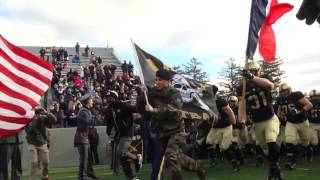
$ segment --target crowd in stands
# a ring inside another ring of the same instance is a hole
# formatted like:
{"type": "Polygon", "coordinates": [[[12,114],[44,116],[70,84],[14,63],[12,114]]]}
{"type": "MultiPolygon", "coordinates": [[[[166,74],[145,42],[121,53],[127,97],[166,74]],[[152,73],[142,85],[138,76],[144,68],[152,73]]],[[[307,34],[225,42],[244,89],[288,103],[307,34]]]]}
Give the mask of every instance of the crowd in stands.
{"type": "MultiPolygon", "coordinates": [[[[52,95],[52,103],[50,108],[52,113],[55,114],[58,120],[55,124],[51,124],[53,128],[70,127],[75,127],[77,124],[76,116],[82,105],[79,100],[83,95],[89,92],[95,94],[95,103],[92,111],[95,116],[96,121],[96,125],[101,125],[105,124],[105,119],[101,112],[107,105],[106,95],[111,90],[118,92],[120,100],[129,102],[132,98],[134,88],[138,86],[140,82],[139,77],[133,74],[133,65],[124,61],[121,66],[122,73],[116,74],[117,65],[109,64],[103,65],[101,56],[95,56],[93,50],[91,53],[90,62],[87,66],[82,65],[79,72],[70,68],[69,72],[65,75],[61,73],[63,69],[67,67],[69,59],[68,57],[68,53],[64,47],[57,50],[53,47],[51,51],[52,58],[52,62],[55,68],[53,74],[51,89],[52,95]]],[[[78,42],[75,47],[76,51],[75,57],[79,59],[78,54],[79,56],[78,42]]],[[[39,52],[42,59],[45,55],[44,47],[39,52]]],[[[89,48],[87,45],[84,55],[88,56],[89,48]]]]}

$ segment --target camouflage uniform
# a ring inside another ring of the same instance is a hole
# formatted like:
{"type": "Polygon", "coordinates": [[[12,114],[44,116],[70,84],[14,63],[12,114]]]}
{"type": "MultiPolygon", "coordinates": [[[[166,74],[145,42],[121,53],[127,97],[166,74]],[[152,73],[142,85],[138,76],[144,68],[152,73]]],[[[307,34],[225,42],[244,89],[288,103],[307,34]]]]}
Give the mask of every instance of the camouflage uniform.
{"type": "Polygon", "coordinates": [[[198,175],[202,168],[199,162],[189,157],[183,153],[184,146],[186,145],[186,135],[184,129],[184,123],[181,117],[181,112],[180,110],[183,104],[182,99],[178,91],[172,88],[173,87],[169,87],[160,91],[155,89],[151,89],[148,94],[149,100],[151,105],[157,109],[157,111],[152,113],[150,130],[151,136],[159,141],[162,147],[165,151],[165,162],[167,166],[170,173],[170,179],[182,180],[182,168],[191,171],[197,171],[198,175]]]}

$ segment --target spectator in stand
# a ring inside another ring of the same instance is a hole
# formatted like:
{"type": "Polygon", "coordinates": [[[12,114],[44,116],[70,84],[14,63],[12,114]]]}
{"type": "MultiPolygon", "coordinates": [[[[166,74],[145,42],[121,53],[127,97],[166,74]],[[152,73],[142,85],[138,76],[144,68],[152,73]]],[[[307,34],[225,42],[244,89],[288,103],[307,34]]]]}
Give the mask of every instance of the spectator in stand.
{"type": "Polygon", "coordinates": [[[121,78],[123,83],[128,86],[132,86],[130,85],[132,84],[130,80],[130,76],[127,74],[123,74],[121,78]]]}
{"type": "Polygon", "coordinates": [[[80,60],[78,56],[74,56],[72,59],[72,63],[79,63],[79,59],[80,60]]]}
{"type": "Polygon", "coordinates": [[[96,69],[96,74],[97,78],[96,81],[100,83],[102,83],[104,81],[105,77],[101,69],[99,68],[96,69]]]}
{"type": "Polygon", "coordinates": [[[120,92],[121,88],[121,86],[119,82],[117,81],[113,81],[113,87],[110,89],[116,90],[114,91],[120,92]]]}
{"type": "Polygon", "coordinates": [[[77,105],[80,103],[77,99],[76,95],[72,95],[72,100],[69,101],[68,104],[66,113],[67,117],[66,121],[68,122],[68,126],[71,127],[73,127],[77,125],[77,120],[76,115],[78,111],[77,105]]]}
{"type": "Polygon", "coordinates": [[[96,82],[95,85],[95,89],[94,90],[96,94],[96,95],[101,96],[101,88],[100,83],[96,82]]]}
{"type": "Polygon", "coordinates": [[[123,82],[122,77],[123,76],[117,75],[116,80],[117,82],[122,83],[123,82]]]}
{"type": "Polygon", "coordinates": [[[96,68],[94,64],[90,64],[89,67],[90,79],[95,80],[96,68]]]}
{"type": "Polygon", "coordinates": [[[97,63],[96,56],[95,55],[91,55],[90,60],[90,64],[96,65],[97,63]]]}
{"type": "Polygon", "coordinates": [[[52,127],[55,128],[64,128],[65,126],[65,119],[66,117],[63,109],[60,109],[60,106],[58,102],[53,102],[53,109],[49,112],[51,113],[56,117],[57,121],[58,122],[54,123],[52,127]]]}
{"type": "Polygon", "coordinates": [[[83,69],[84,75],[84,80],[87,81],[90,79],[90,72],[88,67],[84,67],[83,69]]]}
{"type": "Polygon", "coordinates": [[[128,74],[131,76],[129,77],[133,77],[133,71],[134,67],[131,62],[132,61],[129,61],[128,68],[128,74]]]}
{"type": "Polygon", "coordinates": [[[103,68],[104,73],[107,74],[109,70],[109,65],[107,64],[108,65],[104,65],[103,68]]]}
{"type": "Polygon", "coordinates": [[[72,81],[73,79],[73,74],[74,76],[72,68],[70,68],[68,73],[66,74],[67,78],[68,81],[72,81]]]}
{"type": "Polygon", "coordinates": [[[54,92],[56,97],[59,98],[59,97],[64,95],[64,88],[62,83],[60,81],[56,90],[55,88],[55,92],[54,92]]]}
{"type": "Polygon", "coordinates": [[[124,62],[121,66],[121,67],[123,74],[127,74],[128,72],[128,65],[125,59],[124,62]]]}
{"type": "Polygon", "coordinates": [[[69,61],[69,56],[67,51],[65,47],[63,50],[64,56],[64,62],[69,61]]]}
{"type": "Polygon", "coordinates": [[[83,86],[75,86],[74,93],[77,97],[79,99],[85,94],[84,91],[84,90],[83,86]]]}
{"type": "Polygon", "coordinates": [[[45,59],[45,54],[46,52],[44,48],[45,47],[41,47],[40,51],[39,49],[40,57],[43,59],[45,59]]]}
{"type": "Polygon", "coordinates": [[[117,68],[115,65],[111,64],[110,65],[110,70],[113,77],[115,76],[115,71],[117,68]]]}
{"type": "Polygon", "coordinates": [[[55,84],[58,84],[60,78],[58,73],[55,68],[53,71],[53,74],[51,84],[52,88],[55,84]]]}
{"type": "Polygon", "coordinates": [[[85,56],[88,57],[89,55],[89,51],[90,49],[88,45],[87,45],[85,49],[85,56]]]}
{"type": "Polygon", "coordinates": [[[65,101],[64,100],[64,95],[60,95],[59,97],[58,95],[58,100],[60,109],[64,110],[65,113],[67,109],[67,105],[65,101]]]}
{"type": "Polygon", "coordinates": [[[109,69],[108,65],[105,65],[103,69],[104,69],[105,79],[108,80],[112,79],[113,76],[110,69],[109,69]]]}
{"type": "MultiPolygon", "coordinates": [[[[61,72],[63,68],[62,64],[59,62],[58,63],[56,67],[56,70],[59,75],[60,76],[61,76],[61,72]]],[[[59,61],[58,58],[57,60],[59,61]]],[[[59,56],[58,55],[58,57],[59,57],[59,56]]]]}
{"type": "Polygon", "coordinates": [[[70,103],[68,102],[72,100],[73,96],[72,88],[68,86],[65,91],[64,96],[64,100],[67,104],[70,103]]]}
{"type": "Polygon", "coordinates": [[[97,60],[98,64],[102,65],[100,64],[102,64],[102,60],[101,56],[98,56],[97,60]]]}
{"type": "Polygon", "coordinates": [[[52,64],[54,64],[55,66],[57,58],[58,54],[58,52],[55,48],[55,46],[53,46],[51,52],[52,60],[52,64]]]}
{"type": "Polygon", "coordinates": [[[82,81],[80,74],[79,76],[78,74],[74,76],[73,82],[75,86],[82,87],[83,85],[83,79],[82,81]]]}
{"type": "Polygon", "coordinates": [[[77,42],[75,46],[76,54],[77,57],[80,57],[80,46],[78,42],[77,42]]]}
{"type": "Polygon", "coordinates": [[[95,125],[105,125],[103,121],[104,121],[102,116],[102,112],[101,114],[103,108],[102,107],[102,101],[101,96],[97,96],[97,94],[94,98],[94,105],[91,111],[94,116],[95,125]]]}
{"type": "Polygon", "coordinates": [[[80,66],[80,75],[79,73],[80,77],[80,78],[84,78],[84,67],[82,66],[80,66]]]}
{"type": "Polygon", "coordinates": [[[103,100],[104,97],[106,97],[108,89],[106,88],[105,84],[105,80],[100,84],[101,90],[101,99],[103,100]]]}
{"type": "Polygon", "coordinates": [[[62,61],[60,62],[64,61],[64,50],[61,46],[58,51],[59,56],[57,57],[59,57],[59,61],[62,61]]]}

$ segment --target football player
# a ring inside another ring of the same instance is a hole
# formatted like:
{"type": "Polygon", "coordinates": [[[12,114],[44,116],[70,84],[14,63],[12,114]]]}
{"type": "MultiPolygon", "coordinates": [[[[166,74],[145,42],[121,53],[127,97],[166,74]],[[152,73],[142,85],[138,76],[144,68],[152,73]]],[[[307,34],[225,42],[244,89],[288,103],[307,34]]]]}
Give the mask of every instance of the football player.
{"type": "Polygon", "coordinates": [[[216,145],[219,145],[220,151],[224,153],[225,157],[230,161],[232,166],[233,166],[234,171],[238,171],[240,170],[239,166],[240,164],[236,157],[236,150],[235,146],[233,146],[231,142],[232,138],[232,125],[236,122],[234,113],[228,104],[227,101],[221,98],[217,98],[216,102],[217,108],[219,112],[219,116],[218,121],[214,124],[207,137],[206,142],[208,144],[212,147],[208,147],[209,151],[209,155],[211,159],[211,163],[214,164],[215,162],[215,157],[216,145]]]}
{"type": "Polygon", "coordinates": [[[236,148],[236,151],[237,157],[240,163],[240,165],[243,165],[244,161],[244,159],[242,151],[247,144],[248,142],[248,133],[247,128],[245,124],[240,122],[238,118],[238,98],[235,96],[230,96],[228,100],[229,105],[230,107],[233,111],[235,115],[236,121],[236,122],[233,126],[233,137],[232,142],[236,148]]]}
{"type": "Polygon", "coordinates": [[[275,112],[277,112],[278,117],[280,121],[280,131],[279,135],[277,139],[277,142],[280,147],[280,151],[282,157],[283,154],[284,156],[286,152],[285,141],[285,132],[286,120],[286,116],[280,113],[279,110],[280,110],[278,102],[280,102],[281,97],[279,96],[278,96],[275,101],[274,108],[275,112]]]}
{"type": "Polygon", "coordinates": [[[278,112],[280,116],[285,116],[287,121],[285,129],[286,154],[289,161],[284,165],[289,169],[294,169],[296,165],[296,147],[295,147],[298,143],[298,137],[300,140],[301,145],[305,148],[308,161],[312,160],[312,149],[309,145],[309,123],[307,119],[306,113],[312,108],[312,104],[300,91],[292,92],[292,88],[286,83],[282,83],[279,88],[281,98],[278,99],[279,108],[280,108],[278,112]]]}
{"type": "Polygon", "coordinates": [[[310,143],[314,151],[317,151],[317,147],[319,142],[320,128],[320,92],[317,90],[312,90],[309,94],[310,100],[313,105],[313,108],[308,111],[308,118],[310,125],[310,143]]]}
{"type": "Polygon", "coordinates": [[[239,120],[243,122],[246,121],[247,110],[251,114],[252,118],[255,128],[255,132],[257,143],[264,151],[268,155],[268,159],[270,163],[268,179],[271,180],[283,180],[282,176],[280,172],[279,160],[280,154],[280,150],[278,145],[276,142],[279,133],[279,129],[280,123],[278,117],[275,115],[272,103],[272,97],[271,92],[274,88],[274,84],[268,76],[264,75],[260,75],[260,65],[256,62],[252,61],[248,63],[248,69],[243,69],[243,77],[247,80],[246,84],[245,99],[242,99],[242,84],[237,89],[237,93],[239,97],[239,120]]]}

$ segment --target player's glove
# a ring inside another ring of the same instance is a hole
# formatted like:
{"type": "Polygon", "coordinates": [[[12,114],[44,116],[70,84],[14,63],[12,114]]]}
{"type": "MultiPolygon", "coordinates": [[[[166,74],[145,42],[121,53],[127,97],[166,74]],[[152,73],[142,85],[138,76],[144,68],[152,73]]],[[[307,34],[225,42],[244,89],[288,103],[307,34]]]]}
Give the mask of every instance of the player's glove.
{"type": "Polygon", "coordinates": [[[306,24],[310,25],[314,23],[317,18],[318,23],[320,23],[320,0],[303,0],[303,1],[297,14],[296,13],[296,17],[300,20],[302,20],[306,19],[306,24]]]}
{"type": "Polygon", "coordinates": [[[252,80],[254,77],[254,75],[250,72],[248,70],[244,69],[242,72],[242,76],[246,78],[248,80],[252,80]]]}

